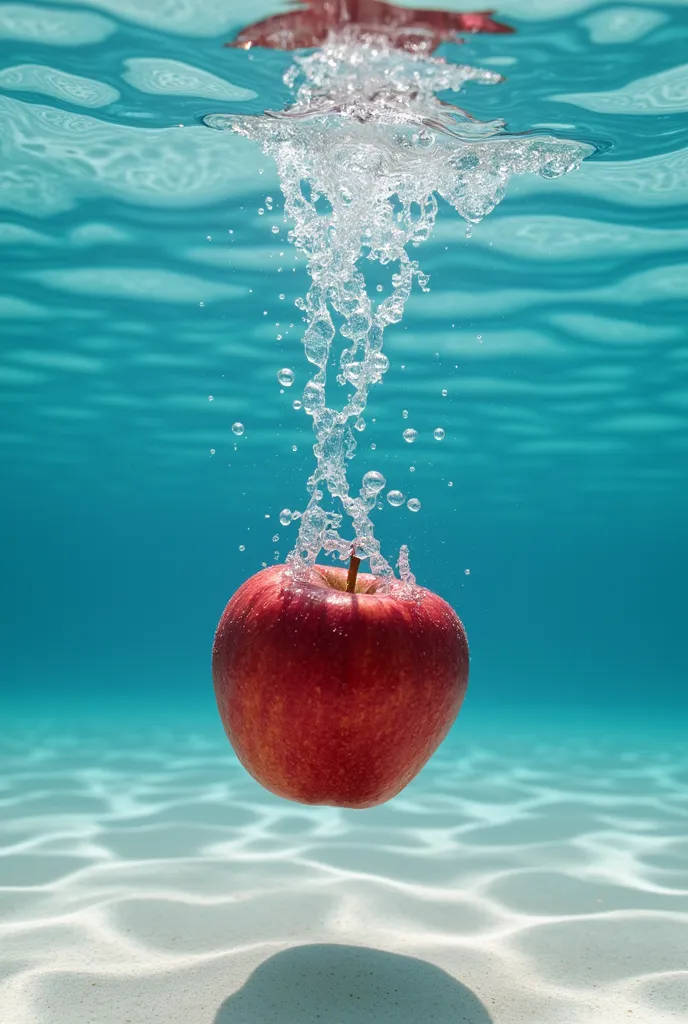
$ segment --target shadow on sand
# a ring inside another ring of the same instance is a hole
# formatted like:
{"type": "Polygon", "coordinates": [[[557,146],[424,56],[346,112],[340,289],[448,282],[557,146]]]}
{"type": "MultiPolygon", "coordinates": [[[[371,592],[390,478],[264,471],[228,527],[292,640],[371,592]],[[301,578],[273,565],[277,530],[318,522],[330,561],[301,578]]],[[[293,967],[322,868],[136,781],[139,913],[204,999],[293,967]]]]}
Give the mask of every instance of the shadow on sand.
{"type": "Polygon", "coordinates": [[[330,944],[299,946],[279,953],[263,962],[236,993],[226,999],[217,1012],[214,1024],[344,1024],[482,1024],[492,1024],[492,1019],[479,999],[465,986],[436,966],[415,958],[364,947],[330,944]]]}

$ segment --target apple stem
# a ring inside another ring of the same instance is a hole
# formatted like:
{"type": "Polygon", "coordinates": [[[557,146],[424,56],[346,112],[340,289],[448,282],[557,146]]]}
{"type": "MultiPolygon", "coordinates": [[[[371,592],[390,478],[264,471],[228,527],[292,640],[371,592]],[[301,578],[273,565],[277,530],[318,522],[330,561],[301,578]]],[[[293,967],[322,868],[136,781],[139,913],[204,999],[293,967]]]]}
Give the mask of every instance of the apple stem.
{"type": "Polygon", "coordinates": [[[355,545],[352,546],[350,562],[347,579],[346,592],[351,593],[355,593],[355,591],[357,576],[361,560],[355,553],[355,545]]]}

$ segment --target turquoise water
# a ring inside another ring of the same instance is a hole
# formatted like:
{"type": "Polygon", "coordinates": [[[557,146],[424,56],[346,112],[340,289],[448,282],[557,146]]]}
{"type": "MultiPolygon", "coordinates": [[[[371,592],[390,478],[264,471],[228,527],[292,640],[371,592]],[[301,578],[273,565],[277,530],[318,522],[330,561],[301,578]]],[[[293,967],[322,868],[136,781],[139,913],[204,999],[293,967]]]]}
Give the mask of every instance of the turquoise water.
{"type": "Polygon", "coordinates": [[[688,491],[688,81],[688,3],[595,4],[592,0],[506,0],[495,16],[515,31],[442,44],[437,55],[503,74],[500,85],[467,84],[455,102],[476,119],[591,146],[581,168],[554,180],[514,175],[502,202],[472,230],[442,201],[433,233],[413,255],[430,278],[428,293],[414,286],[402,319],[385,332],[389,371],[372,389],[350,478],[376,468],[421,509],[384,505],[373,512],[376,533],[390,562],[406,543],[418,582],[447,598],[466,625],[472,655],[468,697],[448,740],[401,795],[370,812],[304,807],[267,794],[240,766],[222,732],[209,675],[212,636],[227,599],[250,574],[290,553],[298,526],[278,523],[282,508],[304,510],[314,459],[311,421],[292,406],[311,374],[300,342],[307,267],[290,242],[275,165],[254,141],[204,124],[207,115],[255,114],[288,106],[288,52],[224,48],[245,24],[287,8],[213,0],[46,0],[42,5],[0,2],[0,538],[0,1019],[8,1024],[263,1024],[455,1023],[484,1024],[685,1024],[687,907],[686,610],[688,491]],[[296,381],[282,388],[276,374],[286,366],[296,381]]]}
{"type": "MultiPolygon", "coordinates": [[[[233,4],[119,5],[97,4],[0,7],[0,121],[2,128],[0,446],[3,486],[2,681],[5,705],[35,712],[119,710],[126,716],[183,704],[213,716],[208,664],[213,629],[226,600],[245,577],[293,547],[296,527],[279,527],[279,510],[306,506],[305,482],[313,464],[310,420],[290,405],[308,379],[295,300],[308,286],[304,262],[288,243],[274,165],[252,142],[202,125],[204,114],[280,109],[289,99],[281,78],[290,54],[223,48],[244,22],[233,4]],[[281,394],[276,372],[292,367],[297,381],[281,394]],[[240,439],[229,428],[237,419],[246,426],[240,439]],[[258,216],[269,194],[275,207],[258,216]]],[[[384,345],[392,366],[371,397],[354,469],[381,468],[391,485],[422,500],[420,513],[386,506],[376,514],[377,531],[388,553],[407,541],[417,579],[452,602],[467,626],[474,661],[467,710],[516,708],[672,715],[685,706],[686,452],[687,72],[679,66],[688,33],[685,5],[512,4],[499,12],[515,34],[472,36],[461,48],[444,43],[438,54],[505,74],[500,86],[467,85],[458,102],[480,119],[504,118],[510,131],[537,129],[600,147],[581,169],[552,182],[532,176],[512,177],[505,200],[466,239],[464,223],[446,205],[417,257],[430,277],[430,294],[413,289],[402,323],[389,327],[384,345]],[[401,436],[409,424],[420,432],[412,447],[401,436]]]]}

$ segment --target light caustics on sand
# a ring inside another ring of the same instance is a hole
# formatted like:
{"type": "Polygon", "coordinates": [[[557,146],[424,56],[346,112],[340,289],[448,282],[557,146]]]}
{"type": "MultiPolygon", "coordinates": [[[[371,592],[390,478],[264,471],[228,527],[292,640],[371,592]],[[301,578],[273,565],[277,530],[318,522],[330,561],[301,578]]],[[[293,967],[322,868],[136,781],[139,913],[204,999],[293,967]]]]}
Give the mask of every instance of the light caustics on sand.
{"type": "MultiPolygon", "coordinates": [[[[398,582],[374,532],[371,513],[386,482],[379,472],[366,473],[358,494],[351,494],[345,466],[356,450],[355,429],[362,429],[369,388],[381,380],[390,363],[382,350],[385,327],[400,321],[415,278],[424,291],[429,281],[408,251],[430,237],[438,210],[438,197],[450,204],[468,223],[477,223],[501,201],[511,174],[536,173],[551,179],[578,167],[594,147],[541,135],[508,136],[503,121],[481,122],[437,98],[440,91],[458,92],[467,80],[487,85],[502,81],[494,72],[448,63],[421,49],[413,53],[393,49],[381,38],[360,39],[340,33],[312,54],[296,56],[284,79],[296,95],[289,109],[257,116],[211,115],[204,120],[211,128],[230,129],[257,142],[276,162],[293,244],[306,255],[311,284],[301,306],[307,326],[303,339],[306,355],[316,371],[304,389],[303,408],[314,421],[316,467],[308,482],[310,500],[301,517],[298,541],[288,560],[297,574],[307,572],[321,552],[348,559],[353,539],[339,531],[346,516],[351,520],[357,555],[369,559],[370,570],[387,588],[398,582]],[[333,409],[326,382],[337,333],[344,340],[336,380],[347,392],[343,408],[333,409]],[[372,260],[388,268],[390,289],[385,298],[370,294],[365,269],[372,260]]],[[[402,586],[414,587],[405,545],[397,562],[402,586]]]]}

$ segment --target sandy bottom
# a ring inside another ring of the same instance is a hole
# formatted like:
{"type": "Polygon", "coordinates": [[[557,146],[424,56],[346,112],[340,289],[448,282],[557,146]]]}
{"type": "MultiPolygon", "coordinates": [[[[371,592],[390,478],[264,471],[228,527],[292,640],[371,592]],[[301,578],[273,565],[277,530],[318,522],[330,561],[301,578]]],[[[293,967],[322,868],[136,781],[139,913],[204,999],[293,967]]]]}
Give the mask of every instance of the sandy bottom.
{"type": "Polygon", "coordinates": [[[4,736],[0,750],[0,1019],[6,1024],[340,1024],[389,1024],[518,1024],[674,1024],[688,1021],[688,755],[679,743],[592,738],[544,743],[536,738],[470,740],[462,727],[401,796],[382,808],[360,812],[301,807],[269,796],[245,774],[219,731],[94,735],[86,730],[31,732],[17,728],[4,736]]]}

